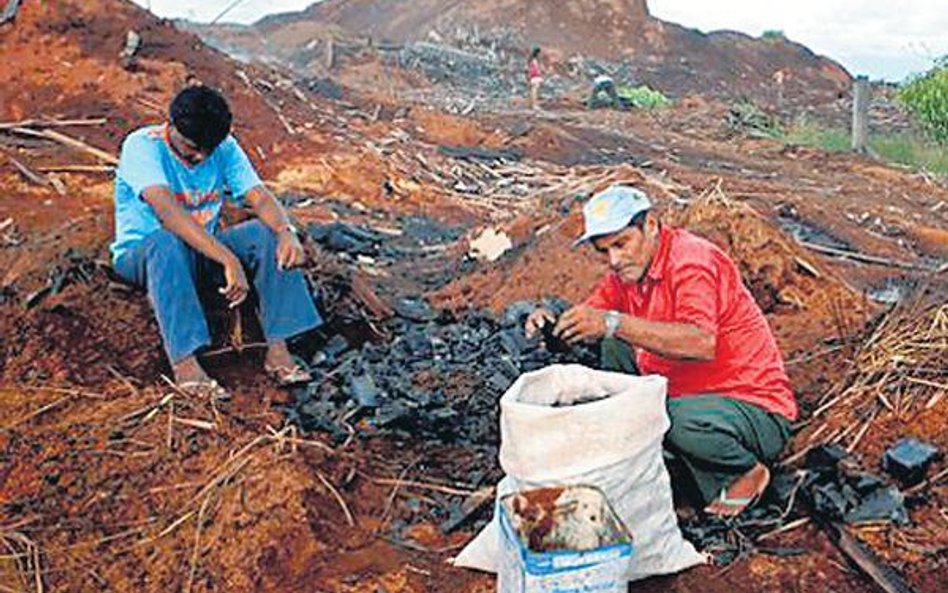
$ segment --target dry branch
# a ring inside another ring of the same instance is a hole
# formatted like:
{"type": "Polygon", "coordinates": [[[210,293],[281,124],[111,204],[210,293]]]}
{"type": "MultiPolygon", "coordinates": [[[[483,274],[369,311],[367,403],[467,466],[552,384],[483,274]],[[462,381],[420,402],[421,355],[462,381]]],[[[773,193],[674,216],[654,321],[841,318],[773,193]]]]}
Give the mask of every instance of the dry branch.
{"type": "Polygon", "coordinates": [[[35,130],[23,127],[16,127],[8,129],[9,131],[22,135],[47,139],[57,142],[63,145],[91,155],[107,163],[114,165],[118,165],[118,160],[115,156],[111,154],[77,139],[57,131],[50,129],[35,130]]]}

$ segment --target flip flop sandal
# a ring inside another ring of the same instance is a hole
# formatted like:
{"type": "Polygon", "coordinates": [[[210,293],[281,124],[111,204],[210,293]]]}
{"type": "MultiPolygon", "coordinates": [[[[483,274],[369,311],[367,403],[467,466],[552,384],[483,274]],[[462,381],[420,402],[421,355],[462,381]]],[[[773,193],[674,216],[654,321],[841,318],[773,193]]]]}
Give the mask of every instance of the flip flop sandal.
{"type": "Polygon", "coordinates": [[[231,394],[214,379],[206,379],[208,380],[188,381],[177,384],[177,387],[184,392],[202,399],[209,399],[215,401],[226,401],[231,399],[231,394]]]}
{"type": "Polygon", "coordinates": [[[291,366],[265,367],[265,372],[281,387],[289,387],[308,383],[313,380],[311,373],[300,365],[296,364],[291,366]]]}
{"type": "MultiPolygon", "coordinates": [[[[734,515],[723,515],[719,513],[708,513],[716,516],[727,517],[736,516],[748,509],[758,502],[769,485],[771,476],[769,469],[766,472],[766,478],[761,486],[756,493],[749,497],[728,497],[727,493],[728,487],[722,488],[719,495],[716,499],[716,502],[726,507],[738,509],[738,513],[734,515]]],[[[708,512],[706,507],[704,512],[708,512]]]]}

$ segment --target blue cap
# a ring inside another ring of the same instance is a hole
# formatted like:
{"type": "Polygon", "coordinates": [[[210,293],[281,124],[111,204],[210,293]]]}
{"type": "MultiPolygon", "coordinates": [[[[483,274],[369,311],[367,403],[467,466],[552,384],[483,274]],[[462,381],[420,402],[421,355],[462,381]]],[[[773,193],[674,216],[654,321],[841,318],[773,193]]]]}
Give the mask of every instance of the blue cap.
{"type": "Polygon", "coordinates": [[[652,207],[651,201],[644,192],[628,185],[620,184],[614,184],[605,190],[596,194],[585,204],[583,211],[585,226],[584,234],[574,242],[575,246],[597,237],[615,233],[626,227],[634,217],[652,207]]]}

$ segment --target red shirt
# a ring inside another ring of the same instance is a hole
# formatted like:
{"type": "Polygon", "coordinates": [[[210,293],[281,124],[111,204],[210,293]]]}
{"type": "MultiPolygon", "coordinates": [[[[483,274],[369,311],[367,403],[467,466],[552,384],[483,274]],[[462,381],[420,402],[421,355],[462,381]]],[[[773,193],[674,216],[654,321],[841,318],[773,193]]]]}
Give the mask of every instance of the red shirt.
{"type": "Polygon", "coordinates": [[[531,59],[528,64],[528,77],[531,81],[536,78],[542,78],[542,74],[539,63],[536,59],[531,59]]]}
{"type": "Polygon", "coordinates": [[[660,374],[668,379],[669,397],[720,394],[753,404],[792,420],[796,419],[798,410],[775,338],[762,312],[745,286],[736,266],[728,256],[713,244],[684,230],[662,227],[659,247],[643,281],[625,285],[613,272],[602,280],[585,303],[596,308],[614,310],[650,321],[683,323],[693,325],[716,336],[716,353],[713,361],[695,361],[667,358],[636,347],[638,368],[644,374],[660,374]]]}

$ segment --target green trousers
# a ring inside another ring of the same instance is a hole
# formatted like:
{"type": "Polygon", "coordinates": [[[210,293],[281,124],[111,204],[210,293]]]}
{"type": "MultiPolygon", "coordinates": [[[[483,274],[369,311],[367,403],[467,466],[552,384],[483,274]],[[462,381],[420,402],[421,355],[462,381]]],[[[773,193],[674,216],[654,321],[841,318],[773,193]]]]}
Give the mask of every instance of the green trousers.
{"type": "MultiPolygon", "coordinates": [[[[664,440],[666,462],[677,489],[703,507],[716,498],[724,488],[759,462],[769,464],[775,461],[783,450],[791,435],[789,421],[758,406],[728,397],[709,394],[669,399],[667,405],[671,427],[664,440]]],[[[632,350],[627,344],[615,339],[603,340],[601,352],[602,368],[618,372],[637,373],[632,350]]]]}

